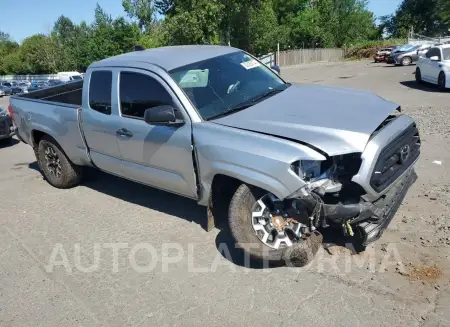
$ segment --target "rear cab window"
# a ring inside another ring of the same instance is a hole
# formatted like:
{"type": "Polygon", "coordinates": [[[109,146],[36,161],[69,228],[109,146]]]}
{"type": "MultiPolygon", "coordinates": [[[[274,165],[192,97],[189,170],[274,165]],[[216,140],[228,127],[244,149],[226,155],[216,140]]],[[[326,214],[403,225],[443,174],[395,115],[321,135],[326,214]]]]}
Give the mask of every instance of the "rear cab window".
{"type": "Polygon", "coordinates": [[[111,104],[112,82],[112,71],[100,71],[92,71],[89,84],[89,93],[88,97],[89,101],[89,106],[90,108],[103,114],[110,115],[111,113],[111,104]]]}

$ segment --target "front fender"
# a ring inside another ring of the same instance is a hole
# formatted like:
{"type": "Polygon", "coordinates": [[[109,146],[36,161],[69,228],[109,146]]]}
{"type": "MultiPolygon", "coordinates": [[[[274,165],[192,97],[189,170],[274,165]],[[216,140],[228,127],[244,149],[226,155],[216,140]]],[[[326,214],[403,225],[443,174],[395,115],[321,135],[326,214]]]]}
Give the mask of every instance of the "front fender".
{"type": "Polygon", "coordinates": [[[199,204],[207,205],[214,177],[219,174],[228,176],[258,187],[272,193],[282,200],[306,184],[304,181],[291,170],[291,163],[300,160],[326,160],[323,155],[304,145],[275,137],[224,126],[208,122],[194,124],[194,142],[198,166],[198,173],[202,188],[199,204]]]}

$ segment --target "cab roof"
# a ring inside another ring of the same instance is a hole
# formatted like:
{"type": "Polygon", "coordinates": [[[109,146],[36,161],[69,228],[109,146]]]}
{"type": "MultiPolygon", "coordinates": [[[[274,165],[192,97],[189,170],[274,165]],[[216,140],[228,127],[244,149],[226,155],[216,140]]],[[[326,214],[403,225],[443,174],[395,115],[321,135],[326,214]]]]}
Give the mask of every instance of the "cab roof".
{"type": "Polygon", "coordinates": [[[169,71],[173,69],[197,62],[223,55],[240,51],[239,49],[227,46],[205,45],[185,45],[181,46],[175,46],[163,47],[146,50],[132,52],[112,57],[98,61],[90,65],[90,68],[95,68],[111,66],[127,66],[127,64],[135,67],[137,63],[153,64],[169,71]]]}

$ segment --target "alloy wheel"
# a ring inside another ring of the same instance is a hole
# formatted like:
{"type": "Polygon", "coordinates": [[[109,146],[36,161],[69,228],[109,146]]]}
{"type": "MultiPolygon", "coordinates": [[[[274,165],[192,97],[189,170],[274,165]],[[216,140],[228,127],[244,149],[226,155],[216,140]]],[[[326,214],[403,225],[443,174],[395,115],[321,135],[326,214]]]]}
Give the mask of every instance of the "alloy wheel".
{"type": "Polygon", "coordinates": [[[53,175],[59,179],[62,174],[62,169],[59,156],[58,155],[53,147],[49,146],[45,149],[45,155],[46,165],[49,172],[53,175]]]}
{"type": "Polygon", "coordinates": [[[289,217],[286,213],[281,210],[273,210],[273,202],[277,200],[273,194],[266,194],[258,200],[255,203],[252,208],[252,215],[251,220],[253,229],[261,242],[267,246],[274,249],[278,249],[293,246],[294,243],[299,241],[306,226],[289,217]]]}

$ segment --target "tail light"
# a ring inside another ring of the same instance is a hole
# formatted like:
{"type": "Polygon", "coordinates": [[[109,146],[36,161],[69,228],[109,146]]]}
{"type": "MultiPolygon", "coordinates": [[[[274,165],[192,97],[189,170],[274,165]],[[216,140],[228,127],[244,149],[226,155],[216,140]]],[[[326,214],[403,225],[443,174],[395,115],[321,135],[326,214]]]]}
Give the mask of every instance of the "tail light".
{"type": "Polygon", "coordinates": [[[10,103],[8,106],[8,110],[10,115],[13,120],[14,120],[14,113],[12,107],[12,106],[10,103]]]}

